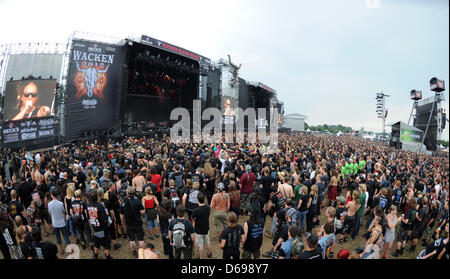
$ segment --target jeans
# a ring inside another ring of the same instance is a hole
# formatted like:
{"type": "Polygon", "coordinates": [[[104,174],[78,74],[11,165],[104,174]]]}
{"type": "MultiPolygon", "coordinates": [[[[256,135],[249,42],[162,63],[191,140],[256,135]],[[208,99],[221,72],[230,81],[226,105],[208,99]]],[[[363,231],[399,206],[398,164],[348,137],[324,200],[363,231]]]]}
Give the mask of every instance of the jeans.
{"type": "Polygon", "coordinates": [[[76,227],[74,223],[73,224],[73,219],[70,215],[68,220],[66,220],[66,226],[69,230],[70,227],[70,231],[69,233],[71,232],[73,236],[79,236],[79,231],[78,233],[77,226],[76,227]]]}
{"type": "Polygon", "coordinates": [[[273,234],[274,234],[277,223],[277,218],[276,220],[275,214],[272,219],[272,225],[271,223],[270,233],[273,234]]]}
{"type": "Polygon", "coordinates": [[[144,215],[147,228],[148,229],[156,228],[158,227],[157,218],[156,218],[152,220],[148,220],[148,219],[147,215],[144,215]]]}
{"type": "Polygon", "coordinates": [[[308,210],[304,210],[306,211],[297,211],[299,223],[301,227],[302,231],[303,229],[303,232],[306,226],[306,216],[308,212],[308,210]]]}
{"type": "Polygon", "coordinates": [[[62,244],[61,236],[60,234],[61,232],[67,245],[70,244],[71,244],[69,237],[68,227],[66,226],[64,227],[58,228],[54,228],[54,232],[56,236],[57,242],[57,244],[62,244]]]}
{"type": "Polygon", "coordinates": [[[355,217],[355,224],[354,229],[351,235],[351,236],[353,239],[358,235],[362,221],[362,215],[358,214],[356,214],[355,217]]]}

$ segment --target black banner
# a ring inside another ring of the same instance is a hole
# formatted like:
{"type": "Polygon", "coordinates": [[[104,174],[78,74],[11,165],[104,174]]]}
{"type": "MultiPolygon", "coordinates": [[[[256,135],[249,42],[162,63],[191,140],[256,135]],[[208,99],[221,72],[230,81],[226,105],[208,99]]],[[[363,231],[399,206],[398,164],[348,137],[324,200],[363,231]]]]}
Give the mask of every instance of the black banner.
{"type": "Polygon", "coordinates": [[[211,60],[210,59],[187,50],[160,40],[144,35],[142,35],[141,39],[141,43],[155,47],[174,53],[194,60],[197,61],[202,64],[211,64],[211,60]]]}
{"type": "Polygon", "coordinates": [[[35,118],[24,120],[5,122],[2,125],[2,140],[4,145],[10,144],[18,142],[23,141],[38,139],[55,136],[55,119],[52,117],[44,117],[40,118],[35,118]]]}
{"type": "Polygon", "coordinates": [[[81,137],[82,131],[89,130],[93,130],[108,129],[114,126],[117,126],[118,120],[120,100],[121,69],[123,62],[123,49],[122,47],[87,41],[74,40],[72,50],[68,84],[67,88],[68,96],[66,126],[66,139],[69,140],[81,137]]]}

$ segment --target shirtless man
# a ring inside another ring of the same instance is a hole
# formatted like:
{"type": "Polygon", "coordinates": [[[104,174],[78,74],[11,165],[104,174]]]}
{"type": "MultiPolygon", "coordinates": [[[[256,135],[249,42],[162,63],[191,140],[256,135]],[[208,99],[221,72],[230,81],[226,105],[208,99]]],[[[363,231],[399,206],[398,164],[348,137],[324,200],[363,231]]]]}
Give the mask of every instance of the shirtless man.
{"type": "Polygon", "coordinates": [[[228,226],[227,213],[230,207],[230,199],[229,195],[225,192],[225,188],[223,183],[219,183],[218,186],[219,192],[213,195],[210,207],[214,210],[214,222],[216,227],[216,231],[218,235],[218,239],[220,240],[220,236],[223,229],[224,229],[228,226]]]}
{"type": "Polygon", "coordinates": [[[137,194],[138,198],[141,198],[142,196],[142,189],[144,184],[145,186],[145,179],[142,175],[140,170],[137,170],[136,175],[132,180],[132,186],[135,187],[137,194]]]}
{"type": "Polygon", "coordinates": [[[355,224],[356,213],[360,206],[359,199],[359,195],[360,195],[359,191],[354,190],[352,196],[352,200],[346,204],[348,205],[344,206],[347,208],[347,215],[344,221],[344,228],[347,227],[342,239],[339,240],[339,244],[340,243],[346,242],[351,233],[354,228],[355,224]]]}

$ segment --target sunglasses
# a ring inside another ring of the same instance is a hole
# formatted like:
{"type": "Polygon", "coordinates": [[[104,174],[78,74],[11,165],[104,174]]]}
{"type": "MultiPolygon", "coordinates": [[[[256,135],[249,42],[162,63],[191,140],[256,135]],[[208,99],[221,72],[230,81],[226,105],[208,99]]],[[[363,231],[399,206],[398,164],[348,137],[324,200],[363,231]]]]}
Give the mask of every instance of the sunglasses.
{"type": "Polygon", "coordinates": [[[36,96],[37,98],[37,93],[24,93],[23,95],[28,98],[31,97],[35,98],[36,96]]]}

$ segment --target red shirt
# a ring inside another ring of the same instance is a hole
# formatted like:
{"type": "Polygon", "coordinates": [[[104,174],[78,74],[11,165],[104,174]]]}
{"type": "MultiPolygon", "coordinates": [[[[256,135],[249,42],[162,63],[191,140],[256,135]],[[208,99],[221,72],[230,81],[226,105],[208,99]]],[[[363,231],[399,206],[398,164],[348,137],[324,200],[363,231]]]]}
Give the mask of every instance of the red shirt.
{"type": "Polygon", "coordinates": [[[157,190],[158,188],[157,192],[161,192],[160,183],[162,179],[162,177],[158,174],[152,174],[151,184],[152,183],[156,185],[157,185],[157,190]]]}
{"type": "Polygon", "coordinates": [[[241,186],[241,190],[240,190],[242,194],[246,194],[254,192],[253,191],[253,184],[256,179],[256,177],[254,173],[252,172],[250,172],[248,182],[247,179],[247,173],[244,173],[241,177],[240,182],[241,186]]]}

